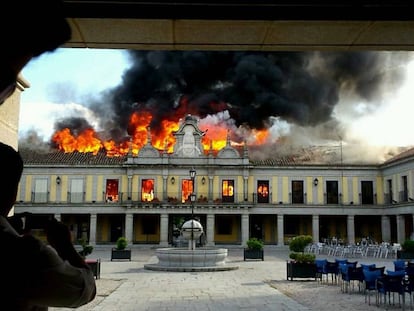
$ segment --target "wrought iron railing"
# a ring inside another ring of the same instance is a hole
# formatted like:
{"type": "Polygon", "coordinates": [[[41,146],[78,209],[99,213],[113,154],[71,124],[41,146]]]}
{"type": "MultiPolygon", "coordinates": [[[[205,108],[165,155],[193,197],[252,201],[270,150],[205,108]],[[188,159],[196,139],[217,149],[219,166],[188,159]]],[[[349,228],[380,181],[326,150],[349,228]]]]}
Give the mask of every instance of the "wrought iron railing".
{"type": "MultiPolygon", "coordinates": [[[[102,204],[110,206],[115,205],[158,205],[162,204],[173,205],[186,205],[191,204],[189,196],[186,198],[176,192],[155,192],[150,195],[144,195],[139,192],[131,192],[133,193],[122,192],[109,194],[104,192],[96,196],[86,196],[86,192],[68,192],[66,197],[61,197],[55,196],[52,200],[49,192],[32,192],[31,197],[29,202],[20,201],[17,203],[46,204],[102,204]]],[[[290,192],[287,200],[275,199],[271,192],[265,196],[255,193],[240,193],[236,192],[231,196],[224,196],[220,193],[198,194],[195,203],[199,205],[205,204],[216,205],[240,205],[247,204],[256,206],[279,205],[311,205],[354,205],[358,205],[371,204],[367,202],[362,202],[361,194],[359,194],[358,202],[351,201],[343,202],[343,197],[341,193],[336,196],[330,197],[325,192],[322,203],[314,197],[312,202],[308,201],[308,196],[305,192],[302,196],[298,195],[293,196],[290,192]]],[[[392,204],[389,200],[389,196],[385,193],[383,205],[392,204]]],[[[372,204],[376,205],[377,205],[377,196],[375,193],[372,204]]]]}

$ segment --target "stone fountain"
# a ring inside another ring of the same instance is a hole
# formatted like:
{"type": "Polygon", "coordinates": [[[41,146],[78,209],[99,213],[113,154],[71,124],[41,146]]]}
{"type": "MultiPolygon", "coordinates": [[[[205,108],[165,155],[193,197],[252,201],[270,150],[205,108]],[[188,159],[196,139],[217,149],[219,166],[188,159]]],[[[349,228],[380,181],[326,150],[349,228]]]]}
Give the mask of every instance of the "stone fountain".
{"type": "Polygon", "coordinates": [[[188,249],[193,251],[196,247],[196,242],[201,236],[204,232],[203,233],[203,228],[200,222],[196,220],[192,219],[183,224],[181,230],[183,236],[188,242],[188,249]]]}
{"type": "Polygon", "coordinates": [[[238,266],[226,265],[226,259],[228,254],[228,250],[224,248],[208,248],[204,247],[196,248],[196,242],[204,232],[201,223],[194,218],[194,203],[196,200],[196,195],[194,191],[196,172],[194,169],[190,169],[190,175],[192,188],[192,192],[188,197],[191,202],[191,219],[185,222],[181,228],[181,236],[188,241],[188,248],[161,248],[156,250],[156,255],[158,259],[158,263],[144,265],[145,269],[167,271],[214,271],[233,270],[238,268],[238,266]]]}
{"type": "Polygon", "coordinates": [[[188,242],[188,248],[178,248],[174,247],[170,248],[160,248],[156,250],[156,257],[158,258],[158,262],[154,264],[148,264],[144,265],[145,268],[150,270],[167,271],[179,271],[183,272],[204,271],[221,271],[238,269],[238,266],[230,265],[226,264],[226,259],[228,254],[228,250],[224,248],[216,248],[202,247],[196,248],[196,242],[204,232],[201,223],[196,220],[192,219],[183,224],[181,230],[181,234],[188,242]]]}

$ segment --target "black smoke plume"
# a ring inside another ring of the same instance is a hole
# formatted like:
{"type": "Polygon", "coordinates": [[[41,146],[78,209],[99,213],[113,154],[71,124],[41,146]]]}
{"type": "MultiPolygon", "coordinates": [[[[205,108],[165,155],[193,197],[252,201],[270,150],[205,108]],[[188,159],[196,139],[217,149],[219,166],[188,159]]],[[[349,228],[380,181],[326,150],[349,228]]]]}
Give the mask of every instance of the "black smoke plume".
{"type": "Polygon", "coordinates": [[[133,112],[150,111],[153,116],[151,129],[156,131],[163,119],[176,120],[188,113],[197,114],[200,118],[226,110],[237,126],[245,126],[252,129],[263,129],[269,126],[269,117],[276,117],[301,126],[314,126],[331,120],[334,109],[339,100],[341,90],[346,88],[356,99],[370,101],[381,95],[387,80],[397,84],[402,78],[401,70],[391,71],[392,77],[388,77],[389,73],[384,69],[390,58],[390,54],[383,52],[271,52],[267,53],[251,52],[170,51],[129,51],[131,66],[123,75],[121,84],[103,94],[102,99],[90,105],[97,115],[101,115],[101,127],[121,136],[127,134],[129,118],[133,112]]]}
{"type": "MultiPolygon", "coordinates": [[[[256,129],[270,128],[273,120],[278,119],[303,128],[321,126],[323,132],[335,133],[342,136],[340,123],[334,116],[334,109],[346,95],[350,106],[359,101],[364,101],[375,109],[385,91],[401,84],[404,77],[402,64],[406,63],[410,54],[368,51],[354,52],[243,52],[184,51],[128,51],[131,66],[123,74],[121,84],[102,93],[98,98],[85,103],[94,113],[99,123],[100,136],[120,142],[126,140],[131,131],[128,127],[130,117],[132,113],[148,112],[152,113],[151,131],[159,132],[162,120],[167,119],[177,121],[188,113],[197,115],[201,118],[223,112],[231,119],[231,123],[239,128],[256,129]]],[[[68,126],[75,135],[91,125],[81,117],[60,120],[55,125],[56,131],[68,126]]]]}

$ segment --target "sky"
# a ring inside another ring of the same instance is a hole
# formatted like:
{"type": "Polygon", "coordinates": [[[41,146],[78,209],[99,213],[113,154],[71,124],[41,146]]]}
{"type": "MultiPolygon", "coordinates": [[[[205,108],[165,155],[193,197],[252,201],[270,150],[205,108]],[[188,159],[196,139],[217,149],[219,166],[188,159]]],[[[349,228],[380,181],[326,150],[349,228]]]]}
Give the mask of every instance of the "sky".
{"type": "MultiPolygon", "coordinates": [[[[301,115],[292,112],[291,106],[283,102],[282,108],[265,107],[259,110],[273,121],[269,128],[277,136],[286,136],[296,137],[295,141],[312,141],[318,134],[321,139],[315,140],[315,144],[322,144],[337,140],[380,148],[389,147],[414,146],[414,124],[413,120],[414,106],[414,52],[395,52],[379,58],[384,64],[372,64],[365,59],[363,64],[347,62],[340,63],[346,70],[355,65],[352,79],[341,72],[330,73],[327,63],[321,65],[320,56],[305,59],[308,72],[299,72],[301,80],[310,79],[300,84],[295,82],[295,89],[303,90],[309,100],[328,102],[337,96],[333,103],[319,112],[318,103],[303,105],[304,98],[295,98],[294,92],[279,94],[295,100],[301,115]],[[323,88],[319,85],[329,76],[328,84],[335,79],[341,83],[336,94],[335,88],[323,88]],[[307,77],[324,72],[323,79],[311,79],[307,77]],[[381,85],[368,92],[362,88],[374,84],[381,85]],[[337,139],[326,133],[332,130],[332,122],[337,139]],[[307,88],[320,91],[317,98],[307,88]],[[367,72],[374,68],[379,75],[370,75],[367,72]],[[353,79],[356,75],[361,75],[363,80],[353,79]],[[325,110],[329,118],[322,115],[325,110]],[[381,82],[377,82],[380,76],[381,82]]],[[[131,79],[132,73],[137,74],[139,94],[139,99],[145,98],[145,106],[150,107],[151,100],[160,102],[173,98],[171,94],[166,97],[152,97],[145,92],[153,90],[161,90],[171,93],[172,88],[180,88],[174,96],[190,89],[196,94],[199,86],[206,82],[210,77],[198,80],[197,76],[206,75],[208,68],[207,61],[195,53],[185,59],[187,64],[200,64],[204,72],[187,74],[196,82],[185,81],[182,68],[178,74],[175,67],[178,62],[176,58],[169,59],[161,53],[139,52],[132,57],[125,50],[67,49],[62,48],[34,59],[23,69],[22,76],[32,85],[22,93],[19,132],[19,139],[24,140],[28,133],[35,132],[43,141],[48,141],[55,130],[55,121],[82,116],[95,128],[103,127],[100,118],[106,108],[102,96],[107,90],[116,89],[112,94],[118,94],[120,102],[129,98],[125,95],[131,93],[124,84],[131,79]],[[179,80],[173,83],[168,81],[161,85],[157,80],[179,80]],[[137,58],[146,60],[137,62],[137,58]],[[171,68],[165,68],[167,63],[171,68]],[[164,79],[161,73],[166,73],[164,79]]],[[[279,71],[286,67],[283,63],[278,63],[277,70],[267,70],[268,64],[260,60],[233,61],[232,82],[237,84],[242,93],[247,89],[258,88],[259,80],[265,76],[272,76],[278,79],[279,71]],[[253,63],[256,69],[250,69],[253,63]],[[250,77],[246,83],[246,76],[250,77]]],[[[263,91],[255,97],[258,102],[253,105],[249,103],[244,106],[240,105],[239,114],[219,112],[227,119],[237,115],[235,128],[243,123],[253,127],[262,128],[267,121],[259,122],[253,121],[256,112],[245,107],[262,106],[265,100],[281,102],[280,98],[263,91]]],[[[240,95],[235,95],[237,88],[230,91],[221,85],[222,90],[226,90],[229,110],[255,91],[240,95]]],[[[208,99],[216,100],[218,96],[212,92],[207,95],[192,96],[191,100],[201,102],[208,99]]],[[[332,57],[330,65],[339,63],[338,59],[332,57]]],[[[291,66],[293,72],[298,69],[296,63],[291,66]]],[[[213,112],[205,110],[206,106],[202,107],[209,117],[213,112]]],[[[290,76],[284,73],[282,81],[290,76]]],[[[288,63],[291,59],[287,57],[284,61],[288,63]]],[[[168,107],[177,108],[174,103],[168,107]]]]}
{"type": "Polygon", "coordinates": [[[128,58],[122,50],[90,49],[74,49],[62,48],[53,52],[47,53],[31,60],[21,73],[31,86],[22,93],[19,127],[19,138],[24,137],[29,130],[35,130],[44,140],[49,140],[54,131],[54,121],[65,116],[80,113],[87,115],[88,111],[82,103],[86,101],[88,97],[120,83],[122,74],[128,65],[128,58]]]}

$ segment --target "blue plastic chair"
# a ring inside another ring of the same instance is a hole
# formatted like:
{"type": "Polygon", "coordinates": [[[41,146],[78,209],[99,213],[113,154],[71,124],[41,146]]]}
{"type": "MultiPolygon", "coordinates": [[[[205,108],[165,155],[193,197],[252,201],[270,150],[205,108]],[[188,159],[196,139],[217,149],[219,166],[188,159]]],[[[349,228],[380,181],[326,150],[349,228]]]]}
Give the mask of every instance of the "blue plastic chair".
{"type": "Polygon", "coordinates": [[[349,261],[346,259],[340,259],[336,258],[335,261],[338,265],[339,268],[339,265],[343,263],[347,263],[349,261]]]}
{"type": "Polygon", "coordinates": [[[414,266],[407,266],[405,270],[406,275],[413,276],[414,276],[414,266]]]}
{"type": "Polygon", "coordinates": [[[348,266],[356,268],[358,263],[357,261],[353,261],[353,262],[348,261],[346,262],[348,266]]]}
{"type": "Polygon", "coordinates": [[[372,291],[376,292],[377,290],[377,279],[382,276],[381,271],[382,270],[374,270],[364,269],[363,267],[362,271],[364,276],[364,287],[365,303],[366,303],[368,299],[368,303],[370,306],[370,301],[371,293],[372,291]]]}
{"type": "Polygon", "coordinates": [[[348,262],[348,259],[340,259],[336,258],[335,261],[337,263],[338,267],[337,276],[340,283],[341,283],[341,277],[340,264],[344,264],[348,262]]]}
{"type": "Polygon", "coordinates": [[[373,270],[371,269],[376,268],[376,264],[374,263],[372,264],[360,264],[360,266],[361,266],[363,270],[373,270]]]}
{"type": "Polygon", "coordinates": [[[322,277],[324,273],[325,267],[326,264],[328,260],[326,259],[316,259],[315,262],[317,271],[316,273],[316,277],[318,281],[319,279],[321,283],[322,281],[322,277]]]}
{"type": "Polygon", "coordinates": [[[397,260],[393,261],[394,266],[394,270],[397,271],[401,270],[405,270],[406,266],[406,264],[405,260],[397,260]]]}
{"type": "Polygon", "coordinates": [[[414,308],[413,307],[413,303],[414,297],[413,298],[414,292],[414,274],[410,274],[406,273],[405,280],[409,282],[407,282],[403,285],[406,285],[404,286],[405,294],[406,292],[409,296],[410,300],[410,309],[414,308]]]}
{"type": "Polygon", "coordinates": [[[347,268],[343,270],[346,273],[342,273],[342,280],[343,284],[342,289],[343,292],[349,292],[352,286],[352,290],[355,286],[355,282],[359,283],[358,284],[358,289],[359,293],[361,290],[361,286],[364,280],[364,276],[362,267],[355,267],[352,265],[347,265],[347,268]]]}
{"type": "Polygon", "coordinates": [[[388,304],[391,305],[391,294],[392,296],[392,304],[395,304],[395,294],[398,294],[399,302],[400,307],[405,305],[405,287],[402,283],[404,276],[395,275],[391,275],[385,274],[385,275],[377,279],[377,305],[381,304],[382,296],[385,305],[388,297],[388,304]]]}
{"type": "Polygon", "coordinates": [[[338,263],[336,262],[327,261],[324,267],[323,274],[326,275],[326,279],[328,283],[329,275],[331,275],[332,284],[333,282],[337,283],[338,269],[338,263]]]}
{"type": "Polygon", "coordinates": [[[340,263],[338,267],[340,278],[341,291],[343,292],[347,292],[348,290],[348,286],[350,283],[349,270],[351,269],[355,269],[355,266],[352,262],[351,264],[347,263],[340,263]]]}
{"type": "Polygon", "coordinates": [[[384,266],[379,267],[371,268],[370,271],[373,271],[378,270],[382,273],[380,274],[383,275],[385,274],[385,269],[386,267],[384,266]]]}
{"type": "Polygon", "coordinates": [[[405,270],[398,270],[394,271],[390,270],[386,270],[386,274],[390,276],[397,276],[401,277],[405,276],[405,270]]]}

